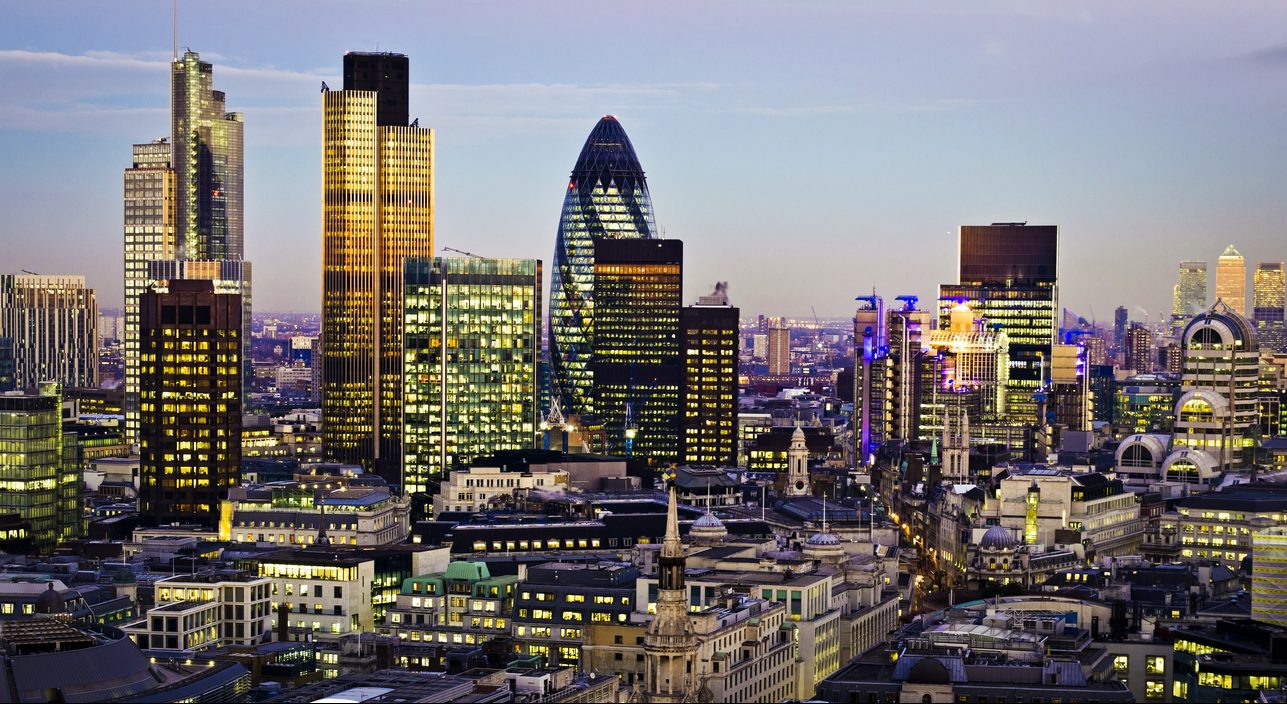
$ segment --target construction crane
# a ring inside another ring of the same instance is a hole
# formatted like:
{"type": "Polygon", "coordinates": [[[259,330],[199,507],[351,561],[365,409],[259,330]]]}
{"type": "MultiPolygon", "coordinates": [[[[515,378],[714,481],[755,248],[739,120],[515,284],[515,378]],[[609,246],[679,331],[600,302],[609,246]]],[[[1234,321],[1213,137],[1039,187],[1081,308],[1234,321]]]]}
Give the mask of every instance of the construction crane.
{"type": "MultiPolygon", "coordinates": [[[[816,312],[816,308],[811,305],[811,311],[814,317],[817,334],[817,342],[820,346],[824,345],[822,336],[823,330],[819,319],[816,312]]],[[[830,346],[826,346],[827,352],[827,371],[833,371],[833,354],[830,346]]]]}
{"type": "Polygon", "coordinates": [[[445,251],[453,252],[480,259],[489,259],[481,255],[466,251],[450,247],[445,246],[441,248],[445,251]]]}

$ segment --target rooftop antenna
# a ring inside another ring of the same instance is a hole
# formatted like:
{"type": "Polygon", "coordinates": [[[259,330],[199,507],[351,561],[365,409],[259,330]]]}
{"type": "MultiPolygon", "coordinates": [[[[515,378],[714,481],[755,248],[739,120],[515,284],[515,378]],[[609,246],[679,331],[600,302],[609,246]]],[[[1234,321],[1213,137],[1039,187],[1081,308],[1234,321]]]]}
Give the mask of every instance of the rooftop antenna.
{"type": "Polygon", "coordinates": [[[172,61],[177,61],[178,33],[177,25],[178,27],[178,0],[172,0],[172,30],[173,34],[172,57],[172,61]]]}

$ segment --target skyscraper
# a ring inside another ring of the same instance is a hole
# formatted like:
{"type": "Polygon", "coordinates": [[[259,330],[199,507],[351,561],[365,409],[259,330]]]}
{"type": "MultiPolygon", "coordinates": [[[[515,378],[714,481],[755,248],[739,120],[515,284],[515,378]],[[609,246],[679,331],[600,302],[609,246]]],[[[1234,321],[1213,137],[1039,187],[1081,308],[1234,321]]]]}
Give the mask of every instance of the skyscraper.
{"type": "Polygon", "coordinates": [[[596,418],[606,432],[609,452],[637,456],[651,463],[664,465],[678,462],[680,451],[680,396],[684,370],[681,360],[680,311],[682,304],[683,243],[678,240],[595,238],[591,241],[594,253],[593,272],[594,327],[590,341],[593,352],[592,393],[596,418]]]}
{"type": "Polygon", "coordinates": [[[1284,329],[1285,282],[1283,262],[1261,262],[1255,271],[1253,293],[1253,314],[1259,342],[1262,348],[1278,352],[1287,351],[1287,333],[1284,329]]]}
{"type": "Polygon", "coordinates": [[[124,297],[123,304],[124,332],[122,343],[124,362],[124,397],[125,431],[128,442],[137,441],[138,419],[138,376],[139,354],[138,345],[139,301],[149,282],[148,262],[176,259],[175,174],[171,166],[171,145],[168,139],[159,139],[149,143],[134,145],[132,149],[132,166],[124,170],[124,297]]]}
{"type": "Polygon", "coordinates": [[[592,365],[595,358],[592,341],[595,334],[596,304],[594,297],[595,239],[649,239],[656,236],[653,209],[644,173],[629,139],[617,118],[610,115],[601,118],[589,135],[574,166],[566,192],[555,245],[554,263],[551,273],[550,332],[549,342],[553,392],[559,399],[564,413],[570,415],[589,415],[595,412],[592,365]]]}
{"type": "Polygon", "coordinates": [[[83,516],[80,504],[81,469],[64,453],[65,439],[62,423],[61,388],[57,383],[40,384],[39,393],[0,394],[0,514],[16,514],[25,526],[33,550],[50,552],[59,542],[83,537],[83,516]]]}
{"type": "Polygon", "coordinates": [[[34,388],[42,382],[53,381],[69,387],[97,387],[99,378],[96,331],[98,314],[95,290],[86,287],[84,276],[35,275],[31,274],[0,274],[0,337],[13,338],[16,387],[20,389],[34,388]]]}
{"type": "Polygon", "coordinates": [[[1206,309],[1208,292],[1207,263],[1198,261],[1181,261],[1179,265],[1178,281],[1173,290],[1172,328],[1178,335],[1191,317],[1206,309]]]}
{"type": "Polygon", "coordinates": [[[791,351],[790,344],[791,329],[782,322],[769,326],[767,336],[767,362],[769,375],[782,376],[790,374],[791,351]]]}
{"type": "Polygon", "coordinates": [[[1115,309],[1114,316],[1114,346],[1118,355],[1122,355],[1126,345],[1126,337],[1129,326],[1129,310],[1124,306],[1119,306],[1115,309]]]}
{"type": "Polygon", "coordinates": [[[217,526],[220,503],[229,488],[239,483],[241,453],[242,315],[240,294],[217,292],[213,282],[205,279],[175,280],[156,285],[140,297],[140,465],[139,514],[154,523],[178,522],[217,526]]]}
{"type": "Polygon", "coordinates": [[[1219,258],[1217,265],[1216,282],[1216,297],[1222,301],[1240,315],[1246,315],[1246,272],[1245,259],[1231,243],[1224,251],[1219,258]]]}
{"type": "Polygon", "coordinates": [[[961,226],[960,231],[960,282],[940,286],[939,315],[941,328],[949,326],[951,309],[963,302],[977,314],[1007,333],[1009,339],[1011,368],[1006,405],[1011,418],[1018,423],[1036,422],[1036,403],[1032,397],[1042,385],[1055,340],[1058,317],[1057,271],[1058,249],[1058,227],[1051,225],[1028,225],[1024,223],[994,223],[987,226],[961,226]]]}
{"type": "Polygon", "coordinates": [[[865,303],[856,310],[853,320],[855,352],[854,397],[853,425],[855,430],[855,452],[857,464],[865,467],[877,448],[887,440],[887,430],[884,422],[886,403],[884,366],[888,343],[884,299],[874,294],[856,298],[865,303]]]}
{"type": "Polygon", "coordinates": [[[433,130],[406,124],[409,84],[407,56],[383,53],[348,53],[344,59],[344,91],[323,91],[323,171],[322,194],[323,281],[322,349],[323,371],[323,441],[328,459],[361,464],[374,469],[391,482],[400,481],[402,458],[402,353],[404,260],[411,257],[431,258],[433,254],[433,130]]]}
{"type": "Polygon", "coordinates": [[[466,467],[474,460],[501,450],[531,448],[535,444],[539,412],[537,370],[541,340],[542,266],[537,260],[465,258],[406,259],[404,401],[405,461],[401,483],[406,492],[426,492],[450,470],[466,467]]]}
{"type": "Polygon", "coordinates": [[[1147,327],[1139,323],[1132,323],[1126,334],[1124,366],[1139,373],[1149,373],[1153,371],[1155,358],[1152,352],[1152,333],[1147,327]]]}
{"type": "Polygon", "coordinates": [[[171,64],[171,119],[172,165],[176,174],[176,232],[178,259],[243,259],[244,191],[243,119],[241,113],[225,111],[225,93],[213,89],[213,67],[189,50],[171,64]]]}
{"type": "Polygon", "coordinates": [[[684,372],[682,409],[683,415],[682,460],[686,464],[737,466],[738,348],[739,310],[729,304],[726,284],[718,283],[712,295],[702,296],[696,305],[683,308],[681,315],[684,372]]]}

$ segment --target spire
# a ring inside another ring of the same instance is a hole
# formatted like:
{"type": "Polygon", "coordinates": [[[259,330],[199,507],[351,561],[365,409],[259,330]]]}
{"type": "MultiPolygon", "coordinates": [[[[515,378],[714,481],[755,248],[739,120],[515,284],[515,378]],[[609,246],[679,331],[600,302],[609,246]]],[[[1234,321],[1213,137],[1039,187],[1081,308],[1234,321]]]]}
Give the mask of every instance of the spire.
{"type": "Polygon", "coordinates": [[[677,511],[677,501],[675,488],[671,487],[667,515],[666,531],[661,555],[668,557],[680,557],[684,554],[679,534],[677,511]]]}

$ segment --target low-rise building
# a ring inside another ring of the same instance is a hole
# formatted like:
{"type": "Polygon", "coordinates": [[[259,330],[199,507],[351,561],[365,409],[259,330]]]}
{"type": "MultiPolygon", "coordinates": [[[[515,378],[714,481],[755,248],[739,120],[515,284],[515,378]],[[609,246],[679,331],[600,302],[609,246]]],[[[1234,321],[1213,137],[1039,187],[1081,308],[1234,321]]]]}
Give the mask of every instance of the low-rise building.
{"type": "Polygon", "coordinates": [[[566,469],[541,465],[522,471],[507,471],[504,467],[481,465],[450,472],[433,498],[433,513],[438,516],[447,511],[476,512],[484,510],[496,499],[517,499],[531,491],[557,492],[566,490],[570,484],[570,476],[566,469]]]}
{"type": "Polygon", "coordinates": [[[486,564],[481,562],[452,562],[445,572],[413,577],[404,580],[396,604],[387,610],[385,622],[379,629],[380,633],[397,637],[412,644],[478,645],[492,639],[510,635],[516,590],[520,578],[516,575],[492,576],[486,564]]]}
{"type": "Polygon", "coordinates": [[[394,544],[406,539],[409,529],[409,499],[393,495],[386,486],[351,486],[349,480],[343,477],[314,478],[236,487],[229,490],[228,497],[221,505],[220,538],[224,540],[282,545],[313,545],[323,532],[331,545],[370,546],[394,544]]]}

